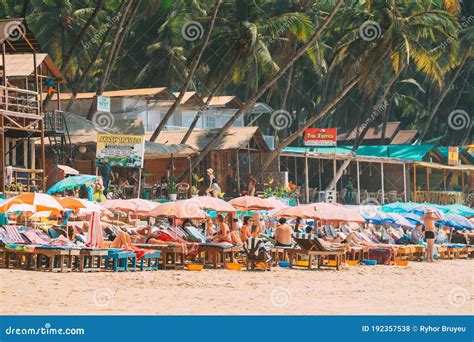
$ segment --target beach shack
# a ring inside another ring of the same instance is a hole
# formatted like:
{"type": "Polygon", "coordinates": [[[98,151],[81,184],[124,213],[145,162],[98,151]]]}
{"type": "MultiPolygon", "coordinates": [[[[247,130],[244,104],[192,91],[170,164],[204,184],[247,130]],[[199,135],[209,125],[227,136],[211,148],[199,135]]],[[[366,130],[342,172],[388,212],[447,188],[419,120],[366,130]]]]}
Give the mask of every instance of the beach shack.
{"type": "MultiPolygon", "coordinates": [[[[55,112],[47,112],[42,106],[44,98],[43,93],[53,97],[59,95],[61,84],[66,83],[65,79],[48,55],[41,52],[41,48],[33,33],[29,29],[24,19],[1,19],[0,24],[0,40],[1,48],[0,69],[0,171],[0,192],[2,196],[7,197],[13,196],[22,191],[44,191],[46,186],[46,151],[45,142],[48,137],[55,134],[55,126],[49,124],[55,112]]],[[[61,101],[57,101],[58,107],[61,101]]]]}

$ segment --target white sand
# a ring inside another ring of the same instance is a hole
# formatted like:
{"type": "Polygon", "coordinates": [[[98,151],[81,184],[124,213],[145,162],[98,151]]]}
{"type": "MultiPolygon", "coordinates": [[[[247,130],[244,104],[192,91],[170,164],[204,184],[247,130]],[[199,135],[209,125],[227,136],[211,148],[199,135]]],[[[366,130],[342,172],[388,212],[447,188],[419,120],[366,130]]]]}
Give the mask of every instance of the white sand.
{"type": "Polygon", "coordinates": [[[359,266],[337,271],[330,270],[274,269],[270,272],[256,272],[217,270],[204,270],[200,272],[172,271],[113,273],[108,272],[91,274],[81,273],[58,274],[15,270],[0,269],[0,314],[145,314],[174,315],[197,314],[318,315],[375,314],[379,315],[414,314],[466,315],[473,314],[473,301],[474,260],[445,260],[434,264],[411,262],[408,267],[385,266],[359,266]]]}

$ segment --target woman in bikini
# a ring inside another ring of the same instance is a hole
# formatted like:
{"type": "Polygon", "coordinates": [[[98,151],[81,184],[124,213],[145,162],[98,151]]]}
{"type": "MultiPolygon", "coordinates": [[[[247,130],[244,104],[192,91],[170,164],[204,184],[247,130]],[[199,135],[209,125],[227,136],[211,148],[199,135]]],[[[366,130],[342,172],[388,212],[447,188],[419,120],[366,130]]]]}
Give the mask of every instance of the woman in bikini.
{"type": "Polygon", "coordinates": [[[223,216],[219,214],[216,219],[218,229],[218,233],[213,237],[213,242],[218,243],[226,242],[231,243],[232,243],[231,234],[229,227],[224,221],[224,217],[223,216]]]}

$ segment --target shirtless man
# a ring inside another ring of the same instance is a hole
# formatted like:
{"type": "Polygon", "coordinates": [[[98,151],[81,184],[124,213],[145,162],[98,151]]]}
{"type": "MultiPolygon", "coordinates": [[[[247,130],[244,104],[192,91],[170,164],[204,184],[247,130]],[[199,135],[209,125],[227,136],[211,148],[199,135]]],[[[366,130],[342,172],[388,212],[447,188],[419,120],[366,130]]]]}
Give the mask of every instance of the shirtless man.
{"type": "Polygon", "coordinates": [[[429,210],[420,218],[423,220],[425,228],[425,238],[427,245],[428,262],[434,262],[434,245],[436,234],[435,224],[434,222],[441,219],[433,210],[429,210]]]}
{"type": "Polygon", "coordinates": [[[292,238],[291,236],[293,232],[293,230],[290,225],[289,225],[285,222],[287,222],[285,218],[280,218],[279,220],[279,224],[276,229],[275,234],[276,246],[285,247],[291,247],[292,243],[292,238]]]}

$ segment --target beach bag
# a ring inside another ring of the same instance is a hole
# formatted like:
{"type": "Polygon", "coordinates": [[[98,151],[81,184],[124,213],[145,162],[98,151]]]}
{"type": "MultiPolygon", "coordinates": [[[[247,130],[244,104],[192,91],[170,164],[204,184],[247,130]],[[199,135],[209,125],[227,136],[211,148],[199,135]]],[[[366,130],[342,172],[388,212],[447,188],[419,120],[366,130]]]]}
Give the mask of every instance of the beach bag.
{"type": "Polygon", "coordinates": [[[378,265],[382,264],[389,265],[392,258],[393,253],[391,249],[381,248],[373,248],[369,250],[369,259],[372,260],[376,260],[378,265]]]}

